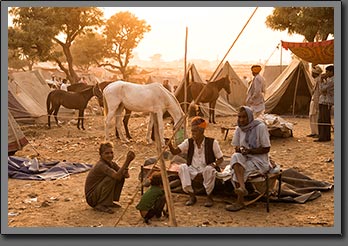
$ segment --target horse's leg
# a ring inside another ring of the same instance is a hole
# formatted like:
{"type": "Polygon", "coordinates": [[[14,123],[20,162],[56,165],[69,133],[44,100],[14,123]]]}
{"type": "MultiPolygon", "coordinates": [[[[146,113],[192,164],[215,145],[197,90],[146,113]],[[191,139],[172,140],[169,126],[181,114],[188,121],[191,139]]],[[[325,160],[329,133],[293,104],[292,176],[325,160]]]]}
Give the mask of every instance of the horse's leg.
{"type": "Polygon", "coordinates": [[[152,130],[154,125],[154,121],[152,115],[154,114],[150,113],[148,126],[147,131],[146,140],[148,144],[151,144],[153,142],[154,138],[153,139],[152,141],[151,130],[152,130]]]}
{"type": "Polygon", "coordinates": [[[121,120],[122,112],[124,108],[125,107],[120,104],[116,110],[115,120],[116,122],[116,128],[118,132],[119,136],[121,140],[121,141],[125,142],[129,142],[129,141],[124,135],[121,129],[121,120]]]}
{"type": "Polygon", "coordinates": [[[84,131],[85,130],[84,125],[84,109],[80,109],[82,110],[79,110],[79,117],[81,120],[81,127],[84,131]]]}
{"type": "Polygon", "coordinates": [[[55,107],[55,108],[53,113],[57,126],[61,127],[60,126],[57,116],[60,106],[56,106],[58,107],[55,107]]]}
{"type": "Polygon", "coordinates": [[[129,132],[128,126],[129,118],[130,120],[131,111],[127,109],[125,109],[125,115],[123,119],[124,128],[126,133],[126,137],[129,139],[133,139],[132,138],[129,132]]]}
{"type": "Polygon", "coordinates": [[[53,106],[52,108],[48,110],[48,128],[52,128],[51,127],[50,117],[53,112],[54,108],[53,110],[53,106]]]}
{"type": "Polygon", "coordinates": [[[104,127],[105,129],[105,141],[109,141],[110,138],[109,133],[109,128],[111,121],[111,120],[115,114],[115,109],[112,110],[110,107],[109,110],[105,118],[105,123],[104,121],[105,125],[104,127]]]}

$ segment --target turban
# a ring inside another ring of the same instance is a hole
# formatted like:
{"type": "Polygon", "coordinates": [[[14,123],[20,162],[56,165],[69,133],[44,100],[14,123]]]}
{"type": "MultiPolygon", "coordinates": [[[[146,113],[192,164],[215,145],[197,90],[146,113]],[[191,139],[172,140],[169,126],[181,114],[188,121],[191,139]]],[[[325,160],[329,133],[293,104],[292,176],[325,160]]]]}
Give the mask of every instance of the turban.
{"type": "Polygon", "coordinates": [[[322,72],[322,69],[317,65],[312,68],[312,73],[319,74],[323,73],[322,72]]]}
{"type": "Polygon", "coordinates": [[[254,65],[251,67],[251,71],[255,73],[259,73],[261,70],[261,66],[259,65],[254,65]]]}
{"type": "Polygon", "coordinates": [[[194,126],[198,126],[200,128],[205,129],[207,127],[207,123],[204,119],[199,116],[197,116],[193,118],[191,122],[191,125],[194,126]]]}

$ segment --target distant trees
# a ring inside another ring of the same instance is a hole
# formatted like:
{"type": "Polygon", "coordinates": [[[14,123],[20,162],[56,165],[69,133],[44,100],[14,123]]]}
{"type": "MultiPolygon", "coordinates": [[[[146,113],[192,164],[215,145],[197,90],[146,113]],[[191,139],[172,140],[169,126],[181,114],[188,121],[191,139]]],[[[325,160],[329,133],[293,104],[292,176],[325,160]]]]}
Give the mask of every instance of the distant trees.
{"type": "Polygon", "coordinates": [[[139,43],[143,38],[145,33],[151,31],[151,26],[146,23],[145,20],[140,20],[133,14],[127,11],[125,12],[119,12],[112,16],[107,20],[104,33],[106,36],[106,45],[107,53],[106,57],[111,59],[100,65],[101,66],[109,66],[117,69],[122,73],[123,79],[127,80],[129,75],[133,69],[128,67],[129,62],[133,55],[133,50],[137,47],[139,43]]]}
{"type": "Polygon", "coordinates": [[[99,8],[93,7],[16,7],[9,10],[13,18],[14,25],[8,28],[9,39],[8,48],[11,50],[9,58],[9,65],[14,66],[18,62],[16,67],[32,66],[34,62],[43,61],[54,61],[65,73],[68,79],[73,83],[78,82],[78,77],[74,69],[74,66],[87,70],[91,65],[96,64],[100,66],[109,66],[122,72],[123,79],[127,79],[129,74],[133,73],[135,68],[128,67],[130,60],[133,56],[133,51],[138,45],[143,38],[145,33],[151,31],[151,26],[147,24],[144,20],[139,20],[136,16],[129,12],[119,12],[114,15],[105,23],[103,19],[103,12],[99,8]],[[98,31],[103,31],[103,33],[98,33],[98,31]]]}
{"type": "Polygon", "coordinates": [[[73,42],[79,35],[83,35],[93,30],[93,27],[97,27],[103,24],[102,18],[103,12],[99,9],[95,7],[71,7],[67,8],[59,7],[17,7],[11,9],[10,12],[14,17],[13,19],[14,27],[9,27],[9,41],[8,46],[14,50],[18,50],[24,55],[30,57],[35,57],[40,61],[55,61],[66,74],[68,79],[74,84],[79,78],[73,68],[73,57],[70,49],[73,42]],[[66,59],[68,67],[64,67],[62,56],[66,59]],[[60,46],[61,50],[57,49],[56,44],[60,46]]]}
{"type": "Polygon", "coordinates": [[[29,70],[32,70],[32,67],[34,63],[34,61],[30,61],[27,57],[23,57],[23,55],[16,50],[14,49],[8,49],[8,67],[18,70],[26,71],[26,67],[28,67],[29,70]]]}
{"type": "Polygon", "coordinates": [[[101,34],[95,33],[89,33],[83,36],[79,36],[75,41],[71,47],[71,52],[74,59],[74,64],[81,69],[87,71],[92,65],[96,65],[102,62],[104,57],[106,53],[106,45],[105,38],[101,34]]]}
{"type": "Polygon", "coordinates": [[[287,30],[290,35],[296,33],[304,36],[306,40],[310,42],[327,40],[327,39],[330,34],[334,35],[334,8],[330,7],[276,7],[273,11],[272,15],[269,15],[266,20],[266,24],[270,29],[282,31],[287,30]]]}

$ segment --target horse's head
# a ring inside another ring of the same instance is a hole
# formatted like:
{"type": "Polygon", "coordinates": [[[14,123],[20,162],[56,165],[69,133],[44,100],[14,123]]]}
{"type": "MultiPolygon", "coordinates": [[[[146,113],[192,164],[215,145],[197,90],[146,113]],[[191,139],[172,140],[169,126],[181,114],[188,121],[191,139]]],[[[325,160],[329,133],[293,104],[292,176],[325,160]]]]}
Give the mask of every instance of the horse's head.
{"type": "Polygon", "coordinates": [[[231,92],[231,88],[230,84],[232,83],[230,76],[229,77],[228,73],[224,79],[224,85],[223,87],[227,93],[228,94],[232,93],[231,92]]]}
{"type": "Polygon", "coordinates": [[[98,81],[97,84],[93,86],[93,94],[97,97],[98,101],[100,107],[103,107],[104,106],[103,101],[103,95],[102,91],[99,86],[99,85],[98,81]]]}

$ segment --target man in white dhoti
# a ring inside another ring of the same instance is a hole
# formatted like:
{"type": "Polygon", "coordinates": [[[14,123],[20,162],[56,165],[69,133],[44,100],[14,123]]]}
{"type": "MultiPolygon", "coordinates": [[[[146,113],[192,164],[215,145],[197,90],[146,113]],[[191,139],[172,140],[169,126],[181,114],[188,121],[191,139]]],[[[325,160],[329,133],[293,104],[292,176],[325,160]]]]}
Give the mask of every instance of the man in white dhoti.
{"type": "Polygon", "coordinates": [[[237,203],[225,206],[227,211],[236,211],[244,207],[244,198],[248,193],[245,183],[249,175],[256,171],[261,173],[265,173],[269,171],[271,167],[269,156],[270,147],[271,147],[268,129],[266,125],[262,121],[254,120],[252,109],[246,106],[242,106],[239,110],[238,115],[237,127],[232,140],[232,144],[235,148],[235,153],[232,154],[230,165],[232,169],[232,178],[231,180],[235,188],[235,192],[237,195],[237,203]]]}
{"type": "Polygon", "coordinates": [[[203,134],[208,123],[202,118],[198,116],[192,119],[191,128],[192,138],[186,139],[175,149],[169,141],[168,146],[172,154],[176,155],[182,153],[187,153],[187,164],[181,164],[179,168],[178,174],[180,178],[183,190],[191,196],[185,205],[190,206],[196,203],[196,199],[192,185],[192,181],[198,174],[202,174],[203,178],[203,183],[207,196],[204,206],[209,207],[213,206],[213,202],[212,193],[215,186],[216,172],[217,172],[215,168],[219,166],[223,161],[223,154],[217,140],[212,138],[207,137],[203,134]]]}
{"type": "Polygon", "coordinates": [[[261,66],[259,65],[253,65],[251,68],[252,73],[254,77],[249,86],[247,92],[246,102],[246,106],[249,106],[253,111],[254,116],[255,120],[258,117],[263,115],[265,110],[265,104],[264,97],[266,89],[266,86],[264,78],[259,74],[261,70],[261,66]]]}

